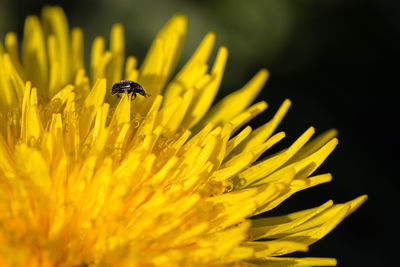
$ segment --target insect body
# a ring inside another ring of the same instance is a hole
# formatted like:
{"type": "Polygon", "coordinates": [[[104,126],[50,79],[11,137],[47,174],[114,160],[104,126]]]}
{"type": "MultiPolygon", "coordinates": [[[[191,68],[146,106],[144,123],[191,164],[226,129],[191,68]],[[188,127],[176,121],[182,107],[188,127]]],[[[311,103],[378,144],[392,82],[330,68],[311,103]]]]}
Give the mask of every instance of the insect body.
{"type": "Polygon", "coordinates": [[[139,94],[146,97],[151,96],[147,94],[146,93],[142,87],[142,86],[135,82],[128,80],[121,80],[113,85],[112,90],[112,95],[116,95],[121,98],[121,94],[125,93],[129,94],[132,93],[132,97],[135,98],[136,98],[136,94],[139,94]]]}

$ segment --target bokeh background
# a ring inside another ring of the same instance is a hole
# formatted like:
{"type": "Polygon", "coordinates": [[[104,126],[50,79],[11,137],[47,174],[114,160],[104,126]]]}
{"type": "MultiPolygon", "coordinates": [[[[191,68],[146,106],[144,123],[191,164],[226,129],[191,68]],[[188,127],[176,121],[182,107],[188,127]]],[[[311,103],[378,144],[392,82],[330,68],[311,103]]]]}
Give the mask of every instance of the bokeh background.
{"type": "Polygon", "coordinates": [[[330,183],[298,193],[270,214],[279,214],[316,206],[330,199],[339,202],[344,202],[365,193],[369,195],[369,200],[325,238],[311,247],[309,253],[296,255],[309,256],[338,257],[339,266],[395,266],[395,260],[397,234],[395,216],[397,211],[398,173],[394,170],[398,161],[395,157],[399,150],[398,103],[396,92],[399,87],[399,77],[395,66],[399,64],[400,30],[400,1],[372,0],[255,0],[251,1],[231,0],[208,1],[156,0],[139,2],[126,0],[92,0],[46,1],[0,0],[0,39],[8,31],[15,31],[21,37],[25,15],[38,14],[44,4],[59,4],[66,10],[71,26],[81,26],[85,34],[85,54],[88,61],[91,43],[96,35],[108,36],[112,23],[121,22],[126,28],[127,55],[135,55],[141,62],[155,34],[176,11],[189,17],[188,31],[180,65],[188,58],[207,31],[217,32],[217,45],[225,45],[229,48],[230,54],[218,99],[240,87],[262,67],[269,68],[271,77],[259,98],[267,101],[270,107],[251,124],[256,127],[271,117],[285,98],[292,99],[293,105],[279,129],[285,131],[287,136],[280,148],[287,146],[311,125],[315,126],[318,134],[333,127],[339,130],[339,145],[318,172],[333,172],[334,180],[330,183]]]}

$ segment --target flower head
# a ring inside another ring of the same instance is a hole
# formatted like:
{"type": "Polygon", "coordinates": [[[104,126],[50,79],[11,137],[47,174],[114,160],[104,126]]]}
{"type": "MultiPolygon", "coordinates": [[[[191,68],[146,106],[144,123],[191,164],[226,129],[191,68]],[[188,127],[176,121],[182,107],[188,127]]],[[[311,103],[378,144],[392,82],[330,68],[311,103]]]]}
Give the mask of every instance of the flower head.
{"type": "Polygon", "coordinates": [[[60,7],[45,7],[40,18],[31,15],[26,19],[21,51],[14,33],[7,33],[4,46],[0,46],[0,266],[98,266],[213,266],[239,264],[271,266],[305,266],[336,265],[335,258],[296,258],[283,255],[298,251],[306,251],[310,245],[324,236],[366,200],[365,195],[343,204],[334,204],[329,201],[318,207],[278,217],[251,218],[272,209],[296,192],[331,180],[330,174],[311,175],[337,145],[336,132],[331,130],[310,141],[315,129],[311,127],[288,148],[265,159],[258,158],[286,135],[282,132],[273,133],[291,104],[286,99],[271,120],[254,131],[245,124],[267,108],[266,102],[251,104],[268,78],[268,71],[262,69],[242,88],[212,105],[222,78],[228,53],[226,47],[220,47],[210,71],[207,64],[216,38],[213,33],[208,33],[190,59],[173,78],[186,30],[186,17],[174,15],[157,36],[141,66],[137,69],[137,60],[131,56],[125,58],[124,29],[120,24],[112,26],[109,50],[103,37],[98,37],[93,41],[89,71],[85,70],[83,60],[83,33],[78,27],[70,30],[65,15],[60,7]],[[120,99],[110,94],[112,85],[122,79],[136,81],[151,97],[138,97],[132,101],[132,94],[122,93],[120,99]]]}

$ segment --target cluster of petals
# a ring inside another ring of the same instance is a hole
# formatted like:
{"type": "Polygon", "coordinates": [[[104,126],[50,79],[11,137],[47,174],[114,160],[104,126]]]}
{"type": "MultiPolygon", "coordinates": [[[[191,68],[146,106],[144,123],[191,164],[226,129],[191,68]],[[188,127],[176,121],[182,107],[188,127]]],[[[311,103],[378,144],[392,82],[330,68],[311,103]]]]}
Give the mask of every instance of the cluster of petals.
{"type": "Polygon", "coordinates": [[[228,54],[226,47],[220,47],[210,69],[208,64],[216,34],[208,33],[182,69],[174,74],[186,31],[186,17],[174,15],[156,37],[140,67],[135,57],[125,57],[124,28],[118,24],[112,27],[108,49],[104,37],[95,37],[91,50],[89,71],[84,69],[82,29],[70,29],[65,15],[61,7],[45,7],[40,17],[27,16],[20,48],[15,33],[7,33],[0,47],[0,266],[168,266],[327,266],[336,264],[336,259],[284,256],[297,251],[307,251],[309,246],[323,237],[365,201],[365,195],[343,204],[335,204],[331,201],[310,209],[276,217],[254,216],[269,211],[297,192],[331,180],[331,174],[312,175],[338,143],[335,129],[311,139],[315,129],[311,126],[288,148],[266,158],[259,157],[286,136],[285,132],[274,132],[292,103],[286,99],[268,122],[256,129],[246,126],[247,122],[267,108],[266,101],[251,104],[268,79],[268,72],[262,68],[245,86],[212,105],[220,85],[228,54]],[[137,81],[151,96],[147,98],[125,94],[120,98],[110,95],[112,84],[123,79],[137,81]]]}

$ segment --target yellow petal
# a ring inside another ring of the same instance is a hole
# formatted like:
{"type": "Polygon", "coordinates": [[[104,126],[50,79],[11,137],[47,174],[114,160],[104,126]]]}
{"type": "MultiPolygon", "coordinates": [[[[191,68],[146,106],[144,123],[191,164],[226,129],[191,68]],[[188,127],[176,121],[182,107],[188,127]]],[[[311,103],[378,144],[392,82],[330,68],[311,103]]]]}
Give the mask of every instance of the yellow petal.
{"type": "Polygon", "coordinates": [[[243,141],[232,153],[235,154],[245,151],[251,150],[255,146],[260,144],[269,138],[275,130],[278,125],[285,115],[289,108],[291,104],[290,100],[286,99],[281,106],[274,116],[272,120],[260,127],[253,131],[250,136],[243,141]]]}
{"type": "Polygon", "coordinates": [[[33,85],[39,88],[39,94],[43,95],[47,95],[48,77],[48,61],[46,47],[46,40],[38,17],[34,16],[28,16],[25,21],[24,29],[24,33],[22,45],[22,61],[25,71],[26,79],[32,81],[33,85]]]}
{"type": "Polygon", "coordinates": [[[182,100],[179,106],[179,111],[174,113],[173,115],[165,125],[168,131],[168,134],[174,134],[180,127],[182,129],[181,124],[190,105],[193,98],[194,92],[193,90],[187,90],[183,95],[181,99],[183,99],[182,100]]]}
{"type": "Polygon", "coordinates": [[[46,124],[49,121],[53,113],[61,113],[63,108],[65,104],[72,95],[74,90],[74,86],[70,85],[67,85],[67,86],[60,90],[47,104],[42,111],[43,116],[44,116],[43,120],[46,124]]]}
{"type": "Polygon", "coordinates": [[[221,213],[220,213],[219,217],[226,217],[223,223],[223,226],[226,227],[242,221],[246,218],[254,214],[255,210],[260,207],[262,207],[276,198],[287,188],[287,185],[280,183],[275,183],[253,188],[236,191],[232,191],[227,193],[210,198],[207,200],[215,204],[224,204],[225,210],[221,213]],[[245,200],[246,204],[242,205],[245,200]]]}
{"type": "Polygon", "coordinates": [[[143,138],[147,135],[151,134],[153,131],[155,127],[155,123],[158,115],[158,111],[161,105],[162,101],[162,97],[161,95],[157,95],[149,111],[146,116],[137,130],[135,134],[135,136],[132,141],[132,145],[139,143],[139,139],[143,138]]]}
{"type": "Polygon", "coordinates": [[[216,95],[218,89],[220,85],[224,71],[228,53],[227,49],[225,47],[221,47],[218,52],[211,73],[212,77],[210,81],[205,84],[204,87],[199,88],[200,91],[194,100],[194,104],[190,107],[183,122],[183,126],[189,129],[193,127],[206,113],[211,105],[216,95]]]}
{"type": "Polygon", "coordinates": [[[2,54],[2,59],[5,76],[3,79],[7,79],[6,84],[7,82],[6,88],[12,92],[13,92],[16,97],[12,102],[17,103],[22,100],[23,95],[25,90],[24,91],[25,86],[24,82],[20,76],[19,75],[11,61],[10,55],[6,53],[2,54]]]}
{"type": "Polygon", "coordinates": [[[104,57],[105,49],[105,41],[103,37],[96,37],[93,42],[92,45],[91,51],[90,70],[91,78],[92,82],[97,81],[98,78],[104,78],[100,76],[102,75],[102,71],[104,75],[104,70],[100,69],[100,67],[104,68],[104,64],[101,66],[100,63],[103,57],[104,57]]]}
{"type": "Polygon", "coordinates": [[[169,84],[163,94],[164,96],[164,101],[163,105],[168,105],[174,98],[183,94],[187,90],[193,88],[196,84],[206,72],[208,68],[207,63],[213,47],[215,42],[215,33],[208,33],[204,38],[190,59],[169,84]]]}
{"type": "Polygon", "coordinates": [[[322,212],[333,205],[333,201],[329,201],[318,207],[281,216],[256,219],[252,220],[252,226],[249,230],[249,233],[252,239],[271,238],[277,234],[287,233],[289,231],[302,224],[311,218],[322,212]]]}
{"type": "Polygon", "coordinates": [[[42,11],[41,17],[44,29],[47,36],[52,35],[55,37],[57,54],[58,55],[57,60],[60,72],[59,73],[60,85],[62,86],[69,82],[71,77],[70,68],[70,52],[69,29],[68,22],[66,18],[65,14],[61,7],[55,6],[45,6],[42,11]]]}
{"type": "Polygon", "coordinates": [[[367,198],[365,195],[357,198],[353,200],[343,204],[336,204],[332,206],[325,209],[321,212],[316,213],[313,217],[301,224],[292,229],[288,230],[283,233],[278,235],[278,237],[282,236],[289,239],[294,236],[300,236],[303,232],[305,235],[300,238],[304,238],[308,235],[311,235],[307,239],[310,245],[320,239],[336,226],[342,219],[352,213],[356,209],[364,202],[365,202],[367,198]],[[343,212],[343,217],[341,217],[342,215],[343,212]]]}
{"type": "Polygon", "coordinates": [[[250,126],[246,126],[243,130],[234,137],[231,139],[229,141],[227,145],[226,153],[227,157],[242,141],[246,139],[246,137],[250,134],[252,130],[250,126]]]}
{"type": "Polygon", "coordinates": [[[177,61],[180,54],[185,34],[186,34],[187,20],[184,16],[177,14],[172,17],[160,32],[151,46],[143,63],[140,68],[140,72],[139,83],[152,95],[156,95],[160,93],[176,66],[177,61]]]}
{"type": "Polygon", "coordinates": [[[126,60],[124,73],[125,73],[124,79],[127,80],[129,80],[136,81],[137,79],[136,75],[138,75],[138,71],[136,68],[137,64],[137,60],[136,57],[130,56],[128,56],[126,60]]]}
{"type": "Polygon", "coordinates": [[[233,126],[233,128],[232,132],[234,132],[253,118],[262,112],[267,108],[267,103],[263,101],[261,101],[249,107],[249,108],[239,115],[230,120],[230,122],[233,126]]]}
{"type": "Polygon", "coordinates": [[[61,81],[60,76],[61,70],[59,58],[59,51],[57,48],[57,41],[54,35],[50,35],[47,39],[47,44],[49,63],[49,74],[48,89],[48,93],[51,97],[52,96],[58,91],[59,87],[61,87],[61,81]]]}
{"type": "Polygon", "coordinates": [[[15,152],[15,156],[17,171],[25,180],[24,181],[28,187],[32,187],[31,190],[36,190],[36,188],[40,189],[44,194],[49,194],[51,187],[51,182],[49,174],[49,170],[48,166],[46,162],[38,150],[31,148],[24,144],[16,145],[15,152]]]}
{"type": "MultiPolygon", "coordinates": [[[[281,195],[263,206],[257,209],[255,215],[268,211],[272,209],[277,206],[292,195],[297,192],[323,183],[330,182],[332,178],[330,174],[324,174],[320,175],[314,176],[304,180],[299,180],[295,179],[291,181],[290,185],[287,191],[281,193],[281,195]]],[[[288,177],[285,179],[289,181],[294,178],[295,174],[296,174],[293,169],[288,169],[285,173],[288,177]]]]}
{"type": "Polygon", "coordinates": [[[217,125],[222,122],[226,122],[233,118],[240,113],[250,105],[261,90],[265,83],[269,75],[268,70],[262,69],[242,88],[227,96],[222,99],[221,101],[214,105],[204,118],[199,123],[198,127],[202,127],[209,122],[211,122],[217,125]]]}
{"type": "Polygon", "coordinates": [[[337,262],[336,259],[330,258],[313,258],[309,257],[305,258],[287,257],[265,257],[263,262],[259,265],[269,267],[284,267],[288,266],[299,267],[323,266],[336,266],[337,262]]]}
{"type": "Polygon", "coordinates": [[[294,251],[298,251],[307,252],[308,250],[308,246],[302,243],[289,241],[273,240],[269,241],[265,241],[247,242],[244,245],[254,248],[254,255],[250,258],[259,259],[264,259],[271,256],[277,256],[287,254],[294,251]]]}
{"type": "Polygon", "coordinates": [[[61,116],[62,115],[58,113],[54,113],[53,112],[52,117],[50,124],[48,128],[44,133],[43,135],[42,146],[42,150],[48,153],[44,153],[44,155],[48,161],[49,162],[51,162],[57,155],[58,154],[62,154],[64,145],[63,142],[62,125],[63,127],[61,116]]]}
{"type": "Polygon", "coordinates": [[[123,94],[119,102],[119,103],[114,111],[113,116],[110,123],[110,127],[112,128],[120,126],[121,124],[128,123],[130,122],[131,108],[131,96],[126,94],[123,94]]]}
{"type": "Polygon", "coordinates": [[[64,110],[65,124],[65,128],[68,129],[65,134],[66,150],[69,155],[73,155],[74,160],[77,160],[80,142],[79,129],[78,115],[76,110],[75,99],[75,93],[69,94],[65,109],[64,110]]]}
{"type": "Polygon", "coordinates": [[[180,78],[185,79],[186,79],[185,75],[187,70],[193,67],[193,65],[202,64],[204,64],[208,62],[211,53],[215,42],[216,37],[215,33],[211,32],[208,32],[198,47],[189,60],[178,74],[176,78],[179,80],[180,78]]]}
{"type": "Polygon", "coordinates": [[[212,248],[213,253],[207,255],[212,257],[218,259],[227,255],[243,240],[245,239],[246,235],[246,231],[250,225],[250,221],[245,221],[237,226],[230,228],[226,230],[215,233],[208,236],[199,242],[199,247],[208,247],[212,248]]]}
{"type": "Polygon", "coordinates": [[[113,84],[122,79],[122,74],[125,56],[125,42],[124,29],[121,24],[114,24],[111,30],[110,45],[110,49],[113,54],[112,60],[108,68],[109,68],[110,73],[108,76],[110,84],[113,84]]]}
{"type": "MultiPolygon", "coordinates": [[[[310,245],[314,243],[323,237],[328,233],[348,215],[353,210],[358,207],[366,200],[366,196],[362,196],[347,203],[339,205],[335,205],[314,217],[302,225],[299,226],[293,234],[290,234],[278,239],[278,240],[300,242],[306,245],[310,245]]],[[[296,250],[288,250],[287,253],[290,253],[296,250]]]]}
{"type": "Polygon", "coordinates": [[[22,113],[21,132],[21,139],[26,143],[30,144],[34,144],[39,141],[40,136],[43,131],[43,127],[41,121],[37,105],[37,92],[36,88],[31,88],[30,82],[27,82],[24,96],[23,101],[22,113]]]}
{"type": "Polygon", "coordinates": [[[5,176],[9,177],[15,173],[15,167],[12,159],[11,152],[8,147],[2,135],[0,133],[0,171],[5,174],[5,176]]]}
{"type": "Polygon", "coordinates": [[[321,134],[314,138],[299,150],[288,162],[288,164],[298,161],[310,155],[318,150],[323,146],[329,141],[330,141],[336,137],[338,133],[336,129],[331,129],[321,134]]]}
{"type": "Polygon", "coordinates": [[[253,166],[244,172],[239,175],[239,178],[244,180],[246,182],[241,186],[245,186],[254,182],[262,178],[267,176],[280,167],[292,156],[307,142],[314,132],[314,128],[311,127],[301,136],[287,149],[282,152],[263,161],[253,166]]]}
{"type": "Polygon", "coordinates": [[[100,151],[104,148],[108,135],[108,129],[105,128],[108,113],[109,109],[109,105],[107,104],[103,104],[97,111],[95,121],[92,132],[92,143],[91,141],[92,146],[96,148],[99,152],[100,151]]]}
{"type": "Polygon", "coordinates": [[[0,54],[0,110],[1,110],[3,114],[7,113],[6,111],[9,106],[10,108],[13,104],[17,104],[18,99],[16,93],[11,85],[8,71],[5,66],[3,58],[5,54],[0,54]]]}
{"type": "Polygon", "coordinates": [[[71,31],[71,46],[70,44],[71,50],[71,77],[74,78],[80,69],[84,68],[84,61],[83,63],[84,55],[84,54],[83,32],[81,28],[73,28],[71,31]]]}
{"type": "Polygon", "coordinates": [[[79,123],[79,131],[81,137],[85,137],[88,133],[92,123],[94,119],[98,108],[103,104],[104,98],[106,91],[106,79],[99,79],[93,87],[89,94],[85,100],[81,113],[79,123]]]}
{"type": "Polygon", "coordinates": [[[6,34],[5,39],[5,46],[6,50],[9,55],[13,65],[21,78],[24,79],[24,71],[22,67],[21,63],[19,59],[18,45],[17,36],[14,32],[10,32],[6,34]]]}

